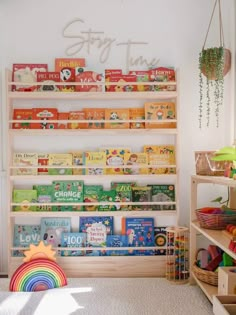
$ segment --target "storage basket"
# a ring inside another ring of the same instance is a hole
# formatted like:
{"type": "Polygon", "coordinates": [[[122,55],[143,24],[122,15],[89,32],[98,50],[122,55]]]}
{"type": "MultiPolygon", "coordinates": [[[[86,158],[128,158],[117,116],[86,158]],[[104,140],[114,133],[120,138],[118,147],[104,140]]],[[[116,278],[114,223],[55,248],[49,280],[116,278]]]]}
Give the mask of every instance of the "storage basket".
{"type": "Polygon", "coordinates": [[[225,229],[228,224],[236,224],[236,212],[235,210],[235,214],[221,214],[205,213],[200,211],[203,209],[197,209],[195,212],[201,228],[217,230],[221,230],[225,229]]]}
{"type": "Polygon", "coordinates": [[[223,176],[226,168],[230,167],[231,163],[230,161],[214,161],[210,159],[215,155],[215,151],[196,151],[195,154],[195,158],[196,174],[198,175],[217,176],[223,176]]]}
{"type": "Polygon", "coordinates": [[[197,250],[195,258],[195,262],[194,262],[192,270],[194,274],[197,278],[198,279],[203,282],[207,283],[214,286],[218,286],[218,273],[216,272],[206,270],[199,267],[198,268],[197,261],[198,253],[203,250],[206,250],[202,248],[201,248],[197,250]]]}

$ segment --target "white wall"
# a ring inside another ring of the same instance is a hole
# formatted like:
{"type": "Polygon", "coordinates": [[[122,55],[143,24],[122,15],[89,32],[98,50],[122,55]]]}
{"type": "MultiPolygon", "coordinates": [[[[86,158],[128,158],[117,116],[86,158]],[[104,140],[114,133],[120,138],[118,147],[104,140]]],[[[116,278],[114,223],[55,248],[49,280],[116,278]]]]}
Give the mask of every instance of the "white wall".
{"type": "MultiPolygon", "coordinates": [[[[0,38],[1,42],[0,61],[2,76],[6,67],[11,69],[13,63],[48,63],[50,70],[54,70],[54,57],[66,57],[65,50],[75,39],[63,38],[62,31],[64,26],[75,18],[82,18],[85,22],[82,26],[77,26],[72,30],[77,32],[90,29],[104,32],[105,37],[115,38],[116,42],[126,42],[130,39],[149,44],[137,46],[132,51],[133,56],[141,55],[150,60],[154,58],[160,59],[159,65],[171,65],[179,69],[180,113],[180,132],[181,146],[180,159],[181,175],[180,188],[181,224],[188,224],[189,218],[190,186],[190,175],[195,173],[194,156],[194,150],[213,150],[232,143],[233,137],[234,112],[235,96],[234,92],[235,80],[235,71],[231,71],[225,79],[225,102],[221,110],[220,127],[216,129],[213,118],[210,128],[198,129],[198,121],[199,87],[198,80],[198,56],[204,41],[211,13],[213,8],[214,0],[150,0],[146,2],[139,0],[119,0],[113,1],[107,0],[93,1],[71,0],[67,2],[58,0],[43,1],[31,0],[12,1],[2,0],[0,4],[0,38]]],[[[105,65],[99,62],[100,51],[93,46],[89,54],[84,48],[76,57],[85,57],[90,68],[99,71],[109,68],[122,68],[125,72],[126,68],[125,48],[121,46],[114,46],[111,51],[110,56],[105,65]]],[[[235,49],[234,0],[223,0],[222,4],[225,44],[232,52],[233,70],[235,65],[235,49]]],[[[209,45],[218,45],[218,26],[215,18],[209,34],[209,45]]],[[[3,171],[5,168],[5,111],[3,107],[2,111],[3,145],[3,171]]],[[[3,197],[1,210],[3,214],[0,229],[6,224],[5,201],[3,197]]],[[[4,82],[2,82],[2,106],[5,102],[4,91],[4,82]]],[[[2,262],[2,270],[6,269],[6,262],[2,262]]],[[[5,244],[5,237],[3,233],[1,241],[5,244]]],[[[3,179],[2,186],[3,196],[5,183],[3,179]]],[[[1,257],[5,254],[4,248],[1,257]]]]}

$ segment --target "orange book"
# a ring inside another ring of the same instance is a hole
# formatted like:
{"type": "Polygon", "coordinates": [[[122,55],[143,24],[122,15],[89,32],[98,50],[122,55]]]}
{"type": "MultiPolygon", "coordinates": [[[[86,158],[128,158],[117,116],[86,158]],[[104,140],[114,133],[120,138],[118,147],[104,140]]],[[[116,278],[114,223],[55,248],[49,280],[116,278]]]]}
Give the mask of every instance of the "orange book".
{"type": "Polygon", "coordinates": [[[59,112],[58,115],[58,129],[67,129],[68,127],[68,123],[64,122],[60,122],[60,120],[69,120],[69,112],[59,112]]]}
{"type": "Polygon", "coordinates": [[[110,123],[105,122],[105,128],[110,129],[129,129],[129,122],[120,122],[123,120],[129,120],[129,109],[123,108],[116,108],[112,109],[108,108],[110,109],[105,109],[105,120],[109,120],[112,122],[110,123]]]}
{"type": "Polygon", "coordinates": [[[105,123],[103,122],[93,122],[93,120],[101,120],[101,121],[105,119],[105,108],[84,108],[85,115],[85,119],[90,121],[85,124],[85,128],[92,129],[102,129],[105,127],[105,123]]]}
{"type": "MultiPolygon", "coordinates": [[[[130,108],[129,111],[130,116],[130,120],[145,120],[145,112],[144,108],[130,108]]],[[[142,122],[139,121],[135,122],[130,122],[130,128],[133,129],[141,129],[145,128],[145,122],[142,122]]]]}
{"type": "Polygon", "coordinates": [[[34,108],[33,110],[33,114],[32,119],[35,120],[39,120],[39,122],[37,123],[32,123],[31,126],[32,129],[57,129],[58,125],[57,123],[47,122],[49,120],[57,120],[58,118],[58,110],[55,108],[34,108]]]}
{"type": "Polygon", "coordinates": [[[145,119],[150,121],[145,124],[146,128],[176,128],[176,123],[174,122],[163,122],[163,120],[167,120],[176,119],[175,104],[174,102],[148,102],[144,104],[145,110],[145,119]]]}
{"type": "MultiPolygon", "coordinates": [[[[55,61],[55,70],[56,72],[60,72],[60,81],[68,83],[69,82],[75,82],[75,78],[77,74],[84,70],[85,64],[85,59],[83,58],[56,58],[55,61]]],[[[61,91],[68,92],[74,92],[75,90],[75,85],[66,85],[61,87],[61,91]]]]}
{"type": "MultiPolygon", "coordinates": [[[[69,114],[69,120],[85,120],[85,112],[83,111],[70,111],[69,114]]],[[[84,123],[79,122],[76,122],[72,123],[68,123],[68,129],[84,129],[86,128],[86,124],[84,123]]]]}
{"type": "Polygon", "coordinates": [[[33,110],[31,109],[14,109],[13,114],[13,120],[19,120],[19,123],[13,123],[13,129],[30,129],[31,127],[31,123],[29,122],[20,122],[20,120],[32,120],[33,112],[33,110]]]}

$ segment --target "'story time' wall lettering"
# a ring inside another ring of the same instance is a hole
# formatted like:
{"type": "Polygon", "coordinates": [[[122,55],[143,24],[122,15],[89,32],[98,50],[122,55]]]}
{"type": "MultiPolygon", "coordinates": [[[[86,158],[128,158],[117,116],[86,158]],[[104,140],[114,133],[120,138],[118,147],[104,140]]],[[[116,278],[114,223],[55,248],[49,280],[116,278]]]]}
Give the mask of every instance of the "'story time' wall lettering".
{"type": "Polygon", "coordinates": [[[148,60],[142,56],[136,57],[132,56],[133,49],[138,45],[148,45],[148,42],[134,41],[129,39],[125,42],[118,42],[116,38],[107,37],[104,32],[100,31],[95,31],[89,27],[85,29],[83,27],[85,24],[84,20],[77,18],[69,21],[63,29],[63,38],[74,38],[75,42],[67,47],[65,51],[67,56],[74,56],[79,53],[83,51],[89,55],[93,48],[99,50],[99,63],[105,63],[109,59],[112,49],[117,46],[123,46],[125,50],[126,69],[128,70],[130,66],[138,66],[143,65],[148,68],[153,67],[157,65],[160,59],[155,58],[148,60]]]}

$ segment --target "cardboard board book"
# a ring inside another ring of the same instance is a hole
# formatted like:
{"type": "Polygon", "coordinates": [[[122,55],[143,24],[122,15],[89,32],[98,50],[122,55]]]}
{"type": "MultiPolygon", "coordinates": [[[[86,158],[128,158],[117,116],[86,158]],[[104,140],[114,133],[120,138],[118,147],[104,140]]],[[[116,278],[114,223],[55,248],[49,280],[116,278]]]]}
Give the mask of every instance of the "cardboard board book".
{"type": "Polygon", "coordinates": [[[75,82],[81,83],[81,85],[76,85],[75,90],[75,91],[80,92],[102,92],[102,85],[100,84],[96,85],[96,84],[93,85],[89,84],[89,85],[85,83],[94,83],[98,82],[101,83],[103,79],[103,78],[102,74],[97,73],[93,71],[86,71],[85,69],[85,71],[78,73],[75,77],[75,82]]]}
{"type": "Polygon", "coordinates": [[[132,92],[137,91],[137,85],[133,85],[129,83],[136,82],[136,76],[134,75],[126,75],[122,74],[124,75],[111,75],[109,79],[109,82],[115,84],[110,86],[109,92],[132,92]]]}
{"type": "Polygon", "coordinates": [[[175,69],[172,67],[156,67],[158,68],[150,69],[149,71],[150,81],[155,82],[167,82],[167,84],[165,85],[153,85],[152,88],[153,91],[175,91],[176,89],[176,85],[168,85],[168,82],[175,82],[176,80],[176,76],[175,69]]]}
{"type": "Polygon", "coordinates": [[[19,122],[13,123],[12,128],[15,129],[29,129],[31,128],[31,124],[30,121],[28,122],[20,122],[20,120],[28,120],[32,120],[33,112],[34,111],[30,108],[31,109],[22,108],[18,108],[13,110],[13,120],[19,120],[19,122]]]}
{"type": "MultiPolygon", "coordinates": [[[[85,112],[81,110],[77,111],[70,111],[69,114],[69,120],[85,120],[85,112]]],[[[70,122],[72,123],[68,123],[68,129],[82,129],[86,128],[86,123],[78,122],[70,122]]]]}
{"type": "Polygon", "coordinates": [[[136,182],[117,182],[113,181],[115,182],[111,182],[111,189],[114,189],[116,192],[115,202],[118,202],[116,205],[117,210],[121,210],[125,211],[132,210],[132,206],[130,205],[123,205],[119,206],[119,202],[130,202],[132,201],[132,187],[136,186],[136,182]]]}
{"type": "Polygon", "coordinates": [[[85,113],[85,120],[89,120],[90,121],[85,123],[85,128],[90,129],[104,129],[105,125],[105,123],[101,120],[105,120],[105,108],[84,108],[83,110],[85,113]],[[100,120],[102,121],[100,122],[93,122],[93,120],[100,120]]]}
{"type": "Polygon", "coordinates": [[[127,165],[124,169],[124,174],[127,175],[131,175],[148,174],[148,167],[147,169],[148,163],[148,154],[146,153],[138,153],[135,152],[131,153],[125,153],[124,156],[124,164],[127,165]],[[128,166],[128,165],[132,166],[130,169],[128,166]]]}
{"type": "Polygon", "coordinates": [[[84,188],[84,202],[88,203],[88,205],[85,205],[84,208],[85,211],[97,211],[99,206],[97,205],[89,205],[89,203],[95,202],[93,203],[99,202],[101,191],[103,190],[103,186],[101,185],[85,185],[84,188]]]}
{"type": "MultiPolygon", "coordinates": [[[[51,185],[33,185],[33,189],[37,191],[37,199],[38,203],[51,203],[52,201],[53,190],[53,186],[51,185]]],[[[37,211],[50,211],[52,210],[52,206],[50,205],[37,205],[37,211]]]]}
{"type": "MultiPolygon", "coordinates": [[[[147,69],[146,71],[140,70],[132,70],[131,72],[130,70],[128,74],[136,76],[136,81],[139,82],[150,82],[150,73],[147,69]]],[[[141,85],[137,85],[137,91],[144,92],[153,90],[151,85],[139,84],[141,85]]]]}
{"type": "Polygon", "coordinates": [[[35,190],[26,189],[22,190],[18,189],[14,189],[13,192],[13,202],[16,203],[23,203],[25,204],[18,205],[13,207],[13,210],[16,211],[21,211],[25,212],[32,211],[36,211],[37,209],[36,205],[27,205],[30,203],[37,203],[37,191],[35,190]]]}
{"type": "Polygon", "coordinates": [[[40,122],[34,123],[32,123],[31,126],[32,129],[57,129],[58,125],[57,123],[53,122],[47,122],[50,120],[57,120],[58,118],[58,110],[55,108],[34,108],[33,111],[33,115],[32,119],[34,120],[38,120],[40,122]]]}
{"type": "MultiPolygon", "coordinates": [[[[122,70],[120,69],[105,69],[105,82],[107,83],[111,82],[110,81],[111,76],[118,76],[116,75],[121,76],[122,74],[122,70]]],[[[111,92],[113,90],[113,86],[111,85],[105,85],[105,91],[107,92],[111,92]]]]}
{"type": "Polygon", "coordinates": [[[106,168],[103,167],[106,166],[106,154],[105,152],[93,151],[85,151],[83,157],[83,165],[87,166],[87,168],[85,168],[85,175],[105,175],[106,173],[106,168]]]}
{"type": "Polygon", "coordinates": [[[124,164],[124,157],[125,153],[130,153],[130,149],[128,148],[121,147],[119,148],[104,147],[100,148],[100,151],[104,152],[106,157],[106,165],[109,166],[113,166],[113,168],[107,168],[106,170],[106,174],[123,174],[124,172],[123,167],[122,167],[124,164]]]}
{"type": "Polygon", "coordinates": [[[72,166],[72,154],[62,153],[50,153],[49,156],[49,160],[48,165],[51,166],[56,166],[60,168],[49,168],[48,171],[48,175],[72,175],[72,168],[63,168],[63,166],[72,166]]]}
{"type": "Polygon", "coordinates": [[[73,250],[74,247],[85,247],[86,245],[86,233],[72,232],[68,233],[62,233],[61,238],[62,243],[62,247],[67,247],[71,249],[69,250],[62,250],[61,252],[61,256],[84,256],[86,255],[86,251],[84,250],[73,250]]]}
{"type": "Polygon", "coordinates": [[[61,89],[60,85],[57,85],[54,83],[59,82],[60,82],[60,72],[38,72],[37,75],[37,82],[42,84],[37,86],[39,87],[36,89],[41,92],[57,92],[61,90],[61,89]],[[44,86],[43,84],[47,84],[45,85],[44,86]]]}
{"type": "Polygon", "coordinates": [[[129,119],[132,120],[137,120],[137,122],[130,122],[130,128],[133,129],[141,129],[145,128],[145,122],[139,121],[141,120],[145,120],[145,112],[144,108],[130,108],[129,111],[129,119]]]}
{"type": "Polygon", "coordinates": [[[13,175],[37,175],[38,158],[38,154],[36,153],[29,153],[24,152],[20,153],[13,153],[13,166],[17,166],[18,168],[13,169],[13,175]],[[35,168],[26,168],[28,167],[32,167],[35,166],[35,168]]]}
{"type": "Polygon", "coordinates": [[[175,104],[174,102],[147,102],[144,104],[145,112],[145,119],[151,122],[145,122],[145,127],[148,128],[176,128],[176,122],[163,122],[163,120],[169,120],[176,119],[176,115],[175,104]]]}
{"type": "MultiPolygon", "coordinates": [[[[101,190],[100,194],[99,195],[99,202],[115,202],[116,192],[115,190],[101,190]]],[[[99,205],[98,210],[101,211],[116,211],[116,207],[115,205],[111,205],[107,204],[108,205],[99,205]]]]}
{"type": "Polygon", "coordinates": [[[129,109],[127,108],[113,108],[115,109],[106,108],[105,111],[105,120],[111,121],[111,123],[107,122],[105,124],[105,128],[110,129],[129,129],[129,122],[122,122],[122,120],[129,120],[129,109]]]}
{"type": "Polygon", "coordinates": [[[143,203],[145,204],[134,205],[132,206],[132,210],[138,211],[140,210],[145,211],[152,210],[152,205],[148,205],[144,203],[146,202],[150,202],[151,200],[151,187],[147,186],[134,186],[136,187],[132,187],[132,202],[136,202],[143,203]]]}
{"type": "MultiPolygon", "coordinates": [[[[147,186],[150,186],[151,188],[151,200],[154,202],[175,202],[175,185],[157,184],[151,184],[147,186]]],[[[173,204],[171,205],[165,204],[167,205],[163,205],[159,204],[161,205],[154,205],[152,206],[152,210],[175,210],[176,208],[177,207],[173,204]]]]}

